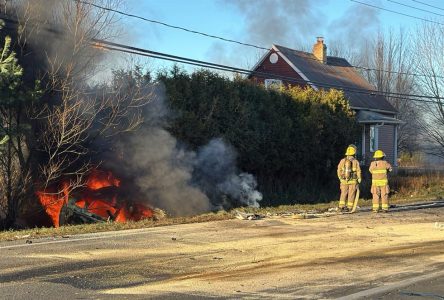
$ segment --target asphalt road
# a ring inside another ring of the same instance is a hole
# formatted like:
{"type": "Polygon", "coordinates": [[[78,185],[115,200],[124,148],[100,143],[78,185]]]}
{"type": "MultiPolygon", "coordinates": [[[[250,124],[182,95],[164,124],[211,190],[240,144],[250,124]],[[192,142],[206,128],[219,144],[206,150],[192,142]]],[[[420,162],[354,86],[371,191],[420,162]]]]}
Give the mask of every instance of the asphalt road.
{"type": "Polygon", "coordinates": [[[33,240],[22,240],[0,243],[0,299],[240,299],[329,299],[345,297],[344,299],[444,299],[444,230],[433,226],[435,222],[442,222],[444,218],[444,208],[417,210],[375,216],[369,213],[305,220],[287,218],[252,221],[234,220],[153,228],[148,229],[33,240]]]}
{"type": "Polygon", "coordinates": [[[439,276],[433,276],[427,279],[418,281],[418,282],[401,287],[395,288],[385,293],[376,295],[377,299],[409,299],[413,300],[418,299],[444,299],[444,275],[439,276]]]}
{"type": "Polygon", "coordinates": [[[67,237],[33,240],[24,240],[7,243],[0,243],[0,270],[1,299],[142,299],[146,299],[148,295],[103,295],[99,292],[104,289],[129,286],[152,280],[161,279],[162,275],[154,274],[148,269],[139,268],[133,273],[135,266],[143,267],[143,259],[131,257],[131,248],[166,246],[171,240],[171,227],[143,230],[134,230],[67,237]],[[127,253],[125,258],[112,254],[122,250],[127,253]]]}

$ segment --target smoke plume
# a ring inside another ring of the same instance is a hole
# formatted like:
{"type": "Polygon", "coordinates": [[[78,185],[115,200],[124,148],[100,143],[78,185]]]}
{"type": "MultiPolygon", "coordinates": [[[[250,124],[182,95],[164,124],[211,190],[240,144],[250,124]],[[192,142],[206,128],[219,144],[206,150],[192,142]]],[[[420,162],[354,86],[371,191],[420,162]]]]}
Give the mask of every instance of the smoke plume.
{"type": "Polygon", "coordinates": [[[247,0],[231,0],[227,2],[243,14],[246,25],[246,37],[252,42],[264,45],[270,45],[274,43],[293,47],[302,42],[298,37],[304,38],[319,35],[319,22],[324,19],[323,14],[316,8],[324,4],[326,0],[313,1],[307,0],[293,1],[295,0],[263,0],[258,2],[247,0]]]}
{"type": "Polygon", "coordinates": [[[220,138],[211,140],[207,145],[198,150],[194,165],[194,181],[212,200],[212,206],[223,208],[227,205],[227,198],[237,202],[236,205],[246,205],[255,207],[259,207],[259,202],[263,196],[255,189],[257,185],[255,179],[251,174],[243,173],[239,173],[236,167],[236,151],[225,143],[220,138]]]}
{"type": "MultiPolygon", "coordinates": [[[[56,153],[64,153],[54,162],[59,168],[60,176],[52,180],[54,184],[77,171],[75,166],[90,165],[112,171],[122,182],[118,199],[141,202],[164,209],[171,215],[188,215],[241,205],[257,206],[262,196],[255,190],[256,182],[253,176],[239,171],[236,167],[236,151],[221,139],[215,139],[196,151],[189,150],[167,131],[167,127],[172,115],[165,103],[165,94],[161,85],[138,86],[143,79],[135,76],[136,70],[121,73],[119,79],[96,88],[85,88],[94,74],[94,67],[103,59],[100,49],[91,48],[90,41],[93,37],[105,39],[114,35],[112,15],[97,11],[89,6],[78,2],[65,0],[58,1],[24,0],[16,3],[15,9],[23,21],[28,17],[33,20],[26,29],[27,44],[34,50],[32,57],[40,59],[39,68],[48,72],[52,84],[55,78],[61,79],[51,88],[64,91],[59,102],[55,101],[54,109],[48,108],[49,116],[57,117],[57,103],[63,102],[62,108],[66,110],[65,117],[76,113],[85,120],[79,125],[74,118],[66,118],[72,122],[67,128],[75,129],[83,125],[73,136],[82,136],[73,145],[66,141],[67,147],[83,150],[78,152],[61,151],[56,153]],[[144,123],[137,129],[131,123],[140,116],[144,123]],[[84,105],[76,105],[78,103],[98,103],[87,106],[90,111],[83,111],[84,105]],[[134,101],[136,97],[145,98],[152,101],[134,101]],[[55,30],[55,34],[44,30],[49,26],[55,30]],[[89,116],[94,121],[88,122],[89,116]]],[[[63,138],[63,130],[50,132],[63,121],[53,117],[53,124],[45,134],[53,138],[58,134],[63,138]]],[[[119,2],[105,1],[110,4],[119,2]]]]}
{"type": "Polygon", "coordinates": [[[143,201],[153,206],[164,209],[169,213],[175,215],[187,215],[209,211],[210,207],[208,198],[202,191],[190,184],[192,177],[192,161],[194,156],[192,152],[187,152],[179,148],[175,138],[165,130],[159,127],[148,127],[140,130],[124,143],[124,152],[125,161],[119,169],[114,165],[114,172],[121,177],[131,179],[131,183],[127,182],[122,184],[135,184],[136,190],[132,189],[132,197],[138,197],[137,201],[143,201]]]}
{"type": "MultiPolygon", "coordinates": [[[[329,33],[330,44],[336,47],[347,47],[341,50],[346,52],[354,51],[362,52],[370,40],[375,34],[376,30],[379,25],[379,19],[380,11],[376,9],[358,4],[353,4],[347,9],[341,17],[330,22],[327,29],[329,33]]],[[[374,3],[373,4],[378,5],[378,3],[374,3]]]]}
{"type": "Polygon", "coordinates": [[[155,96],[145,109],[144,116],[145,121],[141,129],[123,138],[105,160],[104,166],[121,178],[132,187],[128,187],[127,196],[165,210],[171,215],[189,215],[214,210],[227,209],[238,206],[249,206],[258,207],[262,196],[256,189],[257,184],[255,178],[250,174],[240,172],[236,166],[236,150],[219,138],[214,139],[196,151],[188,150],[168,132],[165,128],[171,115],[166,106],[163,88],[158,84],[154,92],[155,96]]]}
{"type": "MultiPolygon", "coordinates": [[[[369,37],[373,35],[380,23],[379,18],[380,11],[358,4],[352,4],[339,16],[323,14],[327,5],[334,5],[337,1],[321,0],[316,1],[302,0],[263,0],[259,1],[241,0],[220,1],[221,5],[229,4],[241,16],[241,20],[234,20],[237,26],[243,27],[242,34],[237,40],[269,48],[272,44],[276,44],[299,50],[310,52],[317,36],[324,36],[329,50],[334,55],[341,55],[347,58],[364,48],[369,37]]],[[[213,61],[232,65],[234,62],[251,68],[259,59],[256,50],[243,46],[218,42],[214,42],[207,52],[208,57],[213,61]],[[239,53],[245,54],[245,56],[239,55],[239,53]]],[[[375,1],[375,6],[381,1],[375,1]]],[[[261,56],[265,51],[261,51],[261,56]]]]}

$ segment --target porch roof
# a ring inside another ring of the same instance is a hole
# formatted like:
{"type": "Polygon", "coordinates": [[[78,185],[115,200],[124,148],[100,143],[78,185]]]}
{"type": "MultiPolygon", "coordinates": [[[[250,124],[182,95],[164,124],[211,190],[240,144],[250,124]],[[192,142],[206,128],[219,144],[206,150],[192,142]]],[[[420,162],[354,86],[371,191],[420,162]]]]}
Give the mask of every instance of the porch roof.
{"type": "Polygon", "coordinates": [[[387,116],[373,111],[361,110],[357,112],[357,119],[358,123],[363,124],[401,124],[406,123],[402,121],[393,117],[387,116]]]}

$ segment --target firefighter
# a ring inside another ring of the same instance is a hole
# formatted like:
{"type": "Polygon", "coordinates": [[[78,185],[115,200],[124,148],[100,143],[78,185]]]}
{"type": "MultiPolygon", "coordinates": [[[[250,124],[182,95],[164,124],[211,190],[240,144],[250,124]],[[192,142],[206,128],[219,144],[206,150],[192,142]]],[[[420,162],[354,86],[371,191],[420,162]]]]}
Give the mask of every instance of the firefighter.
{"type": "Polygon", "coordinates": [[[372,175],[372,179],[371,192],[373,196],[372,205],[372,212],[379,213],[380,209],[384,212],[388,212],[389,208],[388,197],[390,191],[388,183],[388,179],[387,174],[392,171],[392,167],[388,161],[384,160],[385,156],[384,152],[380,150],[376,150],[373,156],[375,160],[370,164],[369,170],[372,175]]]}
{"type": "Polygon", "coordinates": [[[361,181],[361,171],[360,166],[358,161],[355,157],[356,153],[356,146],[352,145],[349,145],[346,150],[345,157],[339,163],[337,170],[337,174],[340,181],[340,190],[341,192],[339,204],[339,209],[342,211],[347,211],[352,210],[355,199],[357,189],[358,185],[361,181]]]}

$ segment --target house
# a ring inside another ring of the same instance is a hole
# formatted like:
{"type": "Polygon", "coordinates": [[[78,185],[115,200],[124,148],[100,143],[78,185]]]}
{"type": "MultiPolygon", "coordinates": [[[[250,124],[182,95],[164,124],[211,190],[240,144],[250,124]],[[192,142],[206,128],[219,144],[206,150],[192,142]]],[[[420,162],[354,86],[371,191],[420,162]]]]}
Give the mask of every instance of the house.
{"type": "Polygon", "coordinates": [[[343,58],[327,56],[327,48],[322,37],[318,37],[311,53],[290,49],[282,46],[274,45],[259,61],[253,68],[250,78],[256,82],[261,83],[268,87],[275,85],[290,85],[309,86],[316,90],[324,88],[333,88],[342,90],[349,101],[350,106],[356,113],[357,120],[363,130],[359,141],[355,141],[358,147],[358,158],[366,165],[371,162],[374,150],[380,149],[384,151],[389,162],[396,166],[398,153],[397,144],[397,135],[398,125],[403,122],[396,118],[397,110],[382,96],[357,72],[356,68],[351,65],[343,58]]]}

